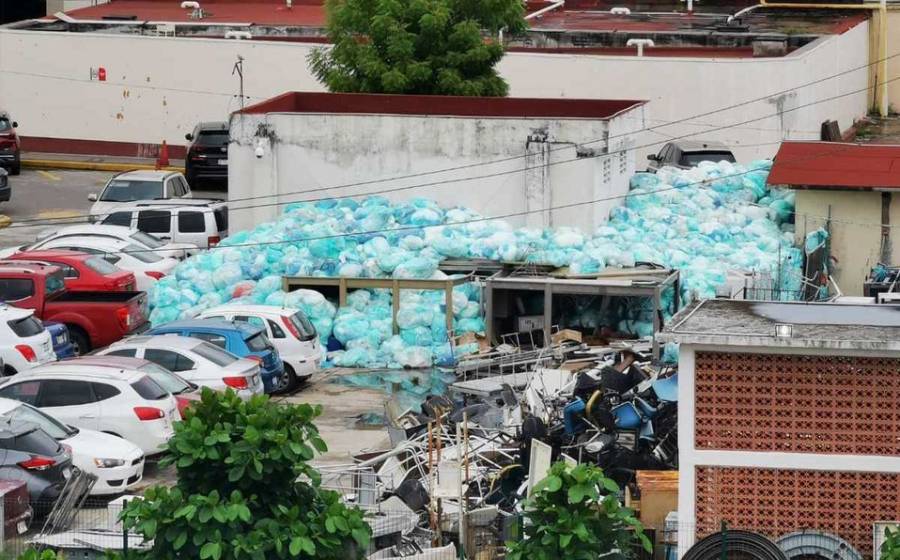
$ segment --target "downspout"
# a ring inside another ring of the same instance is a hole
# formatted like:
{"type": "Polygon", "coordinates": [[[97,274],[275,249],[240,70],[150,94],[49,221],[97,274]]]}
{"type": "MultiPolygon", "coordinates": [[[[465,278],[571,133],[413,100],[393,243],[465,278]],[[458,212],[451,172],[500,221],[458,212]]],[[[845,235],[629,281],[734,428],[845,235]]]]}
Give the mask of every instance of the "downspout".
{"type": "Polygon", "coordinates": [[[566,0],[560,0],[548,6],[543,8],[525,16],[524,19],[528,20],[536,18],[544,14],[564,6],[566,0]]]}

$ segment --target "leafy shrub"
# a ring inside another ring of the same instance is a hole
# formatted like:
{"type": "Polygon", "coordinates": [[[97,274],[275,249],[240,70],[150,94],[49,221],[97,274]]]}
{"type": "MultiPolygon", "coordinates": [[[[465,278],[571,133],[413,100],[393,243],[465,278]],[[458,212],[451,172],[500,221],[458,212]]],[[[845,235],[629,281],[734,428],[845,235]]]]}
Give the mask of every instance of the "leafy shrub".
{"type": "Polygon", "coordinates": [[[525,502],[525,538],[508,544],[507,560],[550,560],[573,559],[596,560],[602,555],[615,552],[620,557],[630,557],[633,545],[639,542],[648,552],[652,548],[640,522],[635,518],[631,510],[622,506],[618,499],[619,489],[614,481],[604,476],[602,470],[594,466],[583,464],[572,467],[561,461],[553,465],[548,476],[536,485],[532,498],[525,502]]]}
{"type": "Polygon", "coordinates": [[[885,528],[885,539],[881,546],[881,560],[900,560],[900,529],[891,530],[890,528],[885,528]]]}
{"type": "Polygon", "coordinates": [[[308,463],[316,452],[327,451],[313,422],[322,409],[308,405],[277,405],[260,395],[244,401],[231,390],[223,394],[204,389],[201,401],[188,409],[183,422],[176,424],[174,437],[169,441],[167,463],[176,465],[179,483],[173,488],[158,486],[147,490],[143,499],[130,502],[123,514],[124,523],[154,542],[152,549],[144,554],[153,560],[198,559],[224,560],[294,558],[341,559],[360,557],[368,546],[370,530],[359,510],[347,508],[336,493],[320,489],[318,473],[308,463]]]}

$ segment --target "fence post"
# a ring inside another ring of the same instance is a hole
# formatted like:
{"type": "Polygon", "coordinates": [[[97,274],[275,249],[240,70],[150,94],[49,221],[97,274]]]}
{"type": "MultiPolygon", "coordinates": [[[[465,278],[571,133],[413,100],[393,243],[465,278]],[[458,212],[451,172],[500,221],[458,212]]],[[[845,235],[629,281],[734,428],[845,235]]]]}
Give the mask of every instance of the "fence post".
{"type": "Polygon", "coordinates": [[[727,560],[727,544],[728,530],[726,521],[723,520],[721,523],[721,531],[722,535],[720,556],[720,560],[727,560]]]}
{"type": "Polygon", "coordinates": [[[0,500],[0,553],[6,552],[5,541],[6,543],[5,526],[5,495],[0,500]]]}
{"type": "Polygon", "coordinates": [[[128,530],[123,518],[122,519],[122,515],[127,506],[128,501],[123,499],[122,505],[122,509],[119,515],[119,522],[121,523],[123,534],[123,558],[127,557],[128,549],[128,530]]]}

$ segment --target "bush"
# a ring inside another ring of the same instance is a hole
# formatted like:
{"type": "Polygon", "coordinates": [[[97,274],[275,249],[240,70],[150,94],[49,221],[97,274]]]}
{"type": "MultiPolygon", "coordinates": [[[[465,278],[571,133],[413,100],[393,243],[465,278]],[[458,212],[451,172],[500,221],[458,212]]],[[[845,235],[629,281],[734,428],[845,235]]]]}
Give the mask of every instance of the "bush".
{"type": "Polygon", "coordinates": [[[653,548],[640,523],[634,516],[632,511],[619,503],[619,488],[614,481],[604,476],[602,470],[594,466],[584,464],[571,467],[561,460],[552,466],[549,475],[536,486],[533,496],[525,504],[525,537],[519,541],[508,543],[507,560],[548,560],[573,559],[596,560],[602,555],[615,552],[620,557],[630,558],[633,545],[639,543],[649,552],[653,548]]]}
{"type": "Polygon", "coordinates": [[[891,530],[890,528],[885,528],[885,539],[880,548],[881,554],[881,560],[900,560],[900,529],[891,530]]]}
{"type": "Polygon", "coordinates": [[[313,422],[322,409],[308,405],[276,405],[263,395],[243,401],[231,390],[223,394],[204,389],[201,401],[188,409],[183,422],[176,424],[174,437],[169,441],[167,463],[176,465],[179,483],[173,488],[159,486],[148,489],[143,499],[130,502],[122,516],[125,524],[153,541],[152,549],[142,554],[155,560],[172,560],[184,558],[221,560],[295,558],[338,559],[362,557],[370,538],[370,530],[359,510],[347,508],[336,493],[320,489],[318,473],[308,463],[316,453],[327,449],[313,422]]]}

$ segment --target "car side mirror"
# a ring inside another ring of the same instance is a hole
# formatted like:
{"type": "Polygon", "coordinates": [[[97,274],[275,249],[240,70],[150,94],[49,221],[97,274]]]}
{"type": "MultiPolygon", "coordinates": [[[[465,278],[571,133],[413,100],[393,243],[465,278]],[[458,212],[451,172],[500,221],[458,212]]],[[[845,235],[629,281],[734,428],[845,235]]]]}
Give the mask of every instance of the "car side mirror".
{"type": "Polygon", "coordinates": [[[193,139],[193,135],[190,133],[186,134],[185,135],[185,139],[189,141],[192,141],[193,139]]]}
{"type": "Polygon", "coordinates": [[[92,193],[88,194],[88,200],[92,202],[96,202],[98,199],[98,195],[95,193],[92,193]]]}
{"type": "Polygon", "coordinates": [[[647,159],[651,161],[658,161],[659,157],[655,154],[649,154],[648,156],[647,154],[647,159]]]}
{"type": "Polygon", "coordinates": [[[15,128],[19,127],[18,126],[18,122],[17,121],[13,121],[12,123],[12,127],[15,128]]]}

